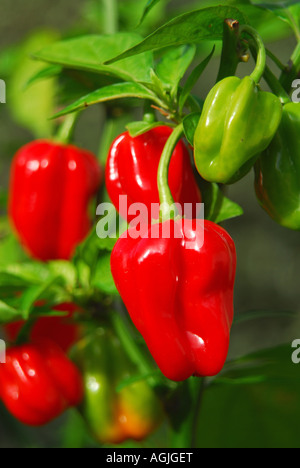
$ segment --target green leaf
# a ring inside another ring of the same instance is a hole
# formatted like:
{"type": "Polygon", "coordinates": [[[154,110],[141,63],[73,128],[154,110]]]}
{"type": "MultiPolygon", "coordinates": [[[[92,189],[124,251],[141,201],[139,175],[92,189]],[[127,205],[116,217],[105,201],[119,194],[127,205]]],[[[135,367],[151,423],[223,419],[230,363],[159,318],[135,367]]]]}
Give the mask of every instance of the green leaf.
{"type": "Polygon", "coordinates": [[[14,118],[19,124],[33,132],[36,137],[41,138],[46,138],[51,136],[53,131],[53,122],[49,121],[48,117],[53,113],[56,106],[55,100],[56,88],[56,83],[53,77],[48,80],[36,82],[30,87],[25,88],[28,81],[34,74],[41,72],[41,64],[31,59],[30,54],[34,52],[38,47],[43,47],[56,40],[56,33],[45,31],[40,31],[32,34],[25,42],[20,52],[20,57],[14,67],[12,76],[10,76],[8,90],[7,102],[14,118]]]}
{"type": "Polygon", "coordinates": [[[73,288],[75,287],[77,279],[77,272],[75,266],[71,263],[67,261],[59,260],[57,261],[53,261],[49,263],[49,270],[50,272],[53,276],[62,278],[66,287],[73,288]]]}
{"type": "Polygon", "coordinates": [[[110,254],[106,254],[101,256],[97,263],[96,270],[91,284],[102,292],[106,294],[113,295],[117,295],[118,293],[111,273],[110,264],[110,254]]]}
{"type": "Polygon", "coordinates": [[[156,67],[156,73],[162,82],[166,84],[171,86],[172,91],[171,94],[177,91],[178,86],[185,73],[191,64],[195,56],[196,50],[195,45],[184,45],[179,47],[174,48],[164,53],[163,57],[160,61],[156,67]]]}
{"type": "Polygon", "coordinates": [[[136,137],[141,135],[157,127],[164,125],[165,127],[166,123],[164,122],[158,122],[150,123],[142,121],[138,121],[140,122],[133,122],[127,125],[126,128],[127,128],[129,132],[131,137],[136,137]]]}
{"type": "Polygon", "coordinates": [[[22,315],[19,310],[16,309],[10,306],[1,300],[0,301],[0,323],[3,324],[9,323],[13,321],[18,320],[22,317],[22,315]]]}
{"type": "Polygon", "coordinates": [[[234,218],[243,215],[243,209],[236,203],[227,198],[222,192],[219,187],[217,183],[209,183],[203,180],[200,182],[200,187],[205,207],[205,219],[212,221],[218,224],[228,219],[234,218]]]}
{"type": "Polygon", "coordinates": [[[209,63],[215,51],[215,46],[214,46],[212,51],[207,58],[202,61],[193,71],[187,80],[181,92],[179,102],[179,113],[182,113],[184,107],[189,95],[209,63]]]}
{"type": "Polygon", "coordinates": [[[281,8],[278,6],[271,6],[265,5],[265,8],[267,8],[274,12],[275,15],[286,23],[299,35],[300,29],[299,16],[300,18],[300,8],[299,1],[295,4],[290,4],[292,5],[288,8],[281,8]]]}
{"type": "Polygon", "coordinates": [[[273,0],[273,3],[267,3],[269,2],[263,3],[259,3],[258,6],[268,9],[272,11],[279,9],[284,9],[289,7],[295,5],[299,4],[299,0],[293,0],[285,1],[277,0],[273,0]]]}
{"type": "Polygon", "coordinates": [[[113,249],[118,239],[117,235],[115,238],[108,237],[103,239],[97,238],[97,246],[99,250],[103,251],[112,252],[113,249]]]}
{"type": "MultiPolygon", "coordinates": [[[[26,255],[23,250],[15,236],[12,232],[10,224],[8,218],[4,218],[0,220],[0,270],[4,270],[7,265],[18,262],[23,261],[27,259],[26,255]]],[[[4,196],[4,194],[1,194],[1,199],[3,195],[3,206],[1,205],[1,209],[6,209],[7,203],[7,197],[4,196]]]]}
{"type": "MultiPolygon", "coordinates": [[[[50,279],[41,285],[37,286],[33,286],[28,289],[24,292],[22,296],[20,305],[23,318],[27,320],[31,312],[34,308],[35,303],[43,296],[45,292],[47,292],[51,289],[53,285],[61,284],[61,277],[55,277],[50,279]]],[[[51,297],[52,293],[50,296],[51,297]]]]}
{"type": "Polygon", "coordinates": [[[254,320],[258,320],[268,318],[294,318],[298,315],[296,312],[290,311],[267,310],[260,311],[255,310],[253,310],[255,311],[250,311],[236,315],[234,320],[234,324],[238,324],[254,320]]]}
{"type": "Polygon", "coordinates": [[[15,285],[18,281],[20,285],[41,284],[49,279],[49,270],[47,265],[42,263],[34,262],[29,263],[22,263],[9,265],[4,269],[0,270],[0,286],[8,284],[7,281],[11,281],[15,285]]]}
{"type": "Polygon", "coordinates": [[[300,377],[299,366],[293,364],[291,359],[292,351],[291,345],[287,345],[253,354],[242,360],[245,366],[227,372],[221,375],[218,385],[212,385],[205,390],[203,397],[197,435],[197,447],[204,448],[295,448],[300,446],[297,426],[300,415],[300,377]],[[234,380],[242,385],[233,384],[234,380]]]}
{"type": "Polygon", "coordinates": [[[194,144],[194,135],[199,122],[199,120],[201,116],[201,112],[197,112],[190,114],[185,118],[184,117],[183,124],[185,135],[188,141],[192,146],[193,148],[194,144]]]}
{"type": "Polygon", "coordinates": [[[123,61],[115,65],[110,66],[104,65],[105,61],[131,47],[141,40],[141,36],[135,33],[124,32],[105,36],[89,35],[58,42],[38,52],[34,55],[37,59],[62,66],[66,68],[85,70],[101,74],[107,74],[115,76],[128,81],[148,81],[150,68],[153,66],[153,58],[151,53],[145,53],[141,57],[123,61]]]}
{"type": "Polygon", "coordinates": [[[140,21],[140,25],[142,23],[148,14],[152,9],[154,6],[158,4],[161,0],[148,0],[146,5],[142,16],[140,21]]]}
{"type": "Polygon", "coordinates": [[[223,23],[226,18],[233,18],[237,20],[242,24],[248,24],[247,18],[237,8],[224,6],[219,6],[193,11],[177,17],[161,27],[139,44],[112,59],[107,61],[107,64],[111,64],[123,59],[147,52],[161,49],[167,47],[177,46],[194,43],[198,44],[205,40],[222,40],[223,36],[223,23]]]}
{"type": "Polygon", "coordinates": [[[116,392],[119,393],[125,388],[126,388],[134,384],[139,382],[146,381],[151,378],[156,377],[161,378],[161,373],[158,369],[151,372],[144,374],[136,375],[125,379],[120,382],[116,388],[116,392]]]}
{"type": "Polygon", "coordinates": [[[56,65],[52,65],[39,70],[39,71],[34,74],[33,75],[27,82],[25,85],[25,89],[29,87],[35,83],[45,79],[48,79],[54,77],[58,75],[62,72],[62,67],[56,65]]]}
{"type": "Polygon", "coordinates": [[[54,115],[53,118],[61,117],[61,116],[84,109],[92,105],[113,100],[127,98],[135,98],[146,99],[151,100],[157,103],[157,100],[155,96],[143,86],[137,83],[120,83],[101,88],[83,97],[60,112],[54,115]]]}
{"type": "MultiPolygon", "coordinates": [[[[220,377],[234,380],[246,377],[250,378],[259,375],[257,374],[264,375],[266,380],[274,382],[296,380],[300,383],[300,374],[297,370],[297,366],[292,361],[292,357],[293,349],[290,344],[285,344],[275,348],[264,350],[249,354],[227,364],[221,373],[220,377]],[[281,369],[277,368],[282,365],[281,369]]],[[[219,375],[213,382],[214,384],[218,384],[219,375]]]]}

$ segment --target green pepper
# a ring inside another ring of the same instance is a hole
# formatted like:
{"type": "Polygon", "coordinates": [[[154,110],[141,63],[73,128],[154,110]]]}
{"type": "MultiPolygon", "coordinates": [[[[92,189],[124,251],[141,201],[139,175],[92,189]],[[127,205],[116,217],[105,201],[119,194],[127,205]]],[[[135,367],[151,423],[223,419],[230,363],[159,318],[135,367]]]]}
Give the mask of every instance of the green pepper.
{"type": "Polygon", "coordinates": [[[195,161],[197,169],[201,176],[208,181],[229,184],[237,181],[249,172],[261,152],[267,148],[276,133],[282,117],[282,106],[279,98],[271,93],[259,91],[256,83],[252,77],[246,77],[242,80],[236,77],[228,77],[217,84],[210,92],[205,102],[203,112],[196,130],[194,143],[195,151],[195,161]]]}
{"type": "Polygon", "coordinates": [[[290,103],[284,106],[281,124],[275,137],[268,148],[264,152],[259,159],[255,167],[256,176],[255,185],[257,196],[261,205],[276,222],[285,227],[295,230],[300,230],[300,120],[300,104],[296,103],[290,103]]]}
{"type": "Polygon", "coordinates": [[[110,329],[97,329],[95,334],[79,343],[73,357],[82,372],[85,392],[83,403],[80,410],[93,436],[102,443],[119,444],[128,439],[141,440],[145,438],[158,427],[163,415],[162,405],[152,389],[145,380],[140,380],[130,383],[130,378],[137,376],[138,372],[135,366],[127,356],[124,351],[119,340],[110,329]],[[118,386],[124,382],[125,386],[118,391],[118,386]]]}

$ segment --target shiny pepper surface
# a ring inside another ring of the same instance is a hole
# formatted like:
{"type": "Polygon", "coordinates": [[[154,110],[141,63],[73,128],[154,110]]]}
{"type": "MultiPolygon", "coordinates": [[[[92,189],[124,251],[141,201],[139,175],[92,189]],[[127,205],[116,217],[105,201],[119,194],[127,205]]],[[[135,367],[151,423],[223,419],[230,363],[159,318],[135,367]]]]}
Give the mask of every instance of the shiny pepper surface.
{"type": "Polygon", "coordinates": [[[101,180],[101,171],[95,157],[92,153],[74,147],[46,141],[36,141],[27,145],[18,151],[13,160],[11,172],[9,213],[21,242],[32,256],[43,261],[58,259],[70,259],[76,247],[87,235],[91,226],[91,221],[88,214],[88,205],[92,198],[97,193],[101,180]]]}
{"type": "Polygon", "coordinates": [[[0,398],[13,416],[23,423],[32,426],[40,426],[48,423],[60,415],[67,409],[80,403],[83,396],[83,389],[81,377],[75,365],[70,361],[56,344],[47,340],[42,340],[33,344],[28,344],[8,349],[6,356],[6,364],[0,364],[0,398]]]}
{"type": "MultiPolygon", "coordinates": [[[[73,322],[72,318],[75,312],[78,311],[78,307],[74,304],[68,303],[59,305],[53,308],[53,310],[65,312],[69,312],[67,316],[57,316],[41,317],[36,320],[30,331],[30,340],[34,341],[43,338],[50,339],[60,346],[61,349],[66,352],[79,340],[80,334],[80,329],[79,325],[73,322]]],[[[15,342],[22,328],[26,322],[22,321],[18,321],[5,325],[4,329],[6,335],[10,341],[15,342]]]]}
{"type": "MultiPolygon", "coordinates": [[[[147,207],[149,215],[148,223],[151,224],[151,204],[157,204],[157,210],[153,214],[152,218],[159,219],[159,196],[157,182],[158,168],[162,152],[168,139],[172,133],[172,129],[166,126],[162,126],[151,130],[144,134],[133,138],[127,132],[119,136],[113,143],[109,152],[106,169],[106,186],[111,200],[124,219],[131,221],[135,216],[130,214],[120,206],[119,197],[126,194],[128,207],[135,203],[143,203],[147,207]]],[[[201,195],[195,180],[190,160],[189,151],[182,140],[177,144],[172,157],[169,172],[169,186],[175,202],[184,205],[184,203],[192,203],[195,208],[195,203],[201,203],[201,195]]]]}
{"type": "Polygon", "coordinates": [[[300,104],[296,103],[291,103],[284,106],[282,122],[276,135],[270,145],[261,156],[258,161],[255,168],[256,174],[256,193],[261,205],[276,222],[285,227],[295,230],[300,230],[300,104]]]}
{"type": "Polygon", "coordinates": [[[196,130],[194,142],[196,167],[201,176],[207,181],[227,184],[235,182],[248,173],[261,152],[266,149],[277,131],[282,115],[282,108],[280,100],[274,95],[270,93],[258,91],[257,86],[250,76],[241,80],[236,77],[229,77],[218,83],[210,92],[205,102],[203,112],[196,130]]]}
{"type": "Polygon", "coordinates": [[[81,410],[82,414],[95,438],[102,443],[120,444],[128,439],[142,440],[155,430],[162,419],[162,410],[160,402],[146,381],[139,381],[125,386],[117,392],[117,386],[131,377],[137,375],[138,371],[125,353],[118,339],[111,331],[100,329],[94,334],[93,339],[84,340],[78,344],[78,348],[74,355],[75,360],[78,364],[83,374],[85,389],[85,395],[81,410]]]}
{"type": "Polygon", "coordinates": [[[182,381],[193,375],[202,376],[213,376],[220,372],[226,360],[229,345],[230,331],[233,319],[233,294],[236,264],[236,255],[234,242],[226,231],[212,222],[204,221],[204,244],[203,233],[196,229],[192,220],[185,220],[184,224],[180,221],[167,221],[172,235],[168,238],[154,238],[151,232],[154,225],[148,230],[148,238],[134,240],[129,233],[125,233],[118,241],[112,253],[111,262],[112,273],[119,292],[136,327],[143,336],[153,357],[165,376],[173,381],[182,381]]]}

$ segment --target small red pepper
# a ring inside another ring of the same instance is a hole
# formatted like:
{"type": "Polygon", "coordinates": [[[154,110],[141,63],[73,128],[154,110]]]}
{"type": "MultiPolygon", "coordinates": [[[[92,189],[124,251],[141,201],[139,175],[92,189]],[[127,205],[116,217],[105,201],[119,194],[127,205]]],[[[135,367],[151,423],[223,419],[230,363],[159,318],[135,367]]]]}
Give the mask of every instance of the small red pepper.
{"type": "Polygon", "coordinates": [[[20,149],[14,157],[11,170],[9,213],[21,242],[32,256],[43,261],[58,259],[70,259],[76,247],[87,235],[91,226],[91,221],[88,214],[88,204],[96,194],[101,182],[101,170],[95,157],[92,153],[82,150],[70,145],[64,145],[48,141],[34,141],[20,149]]]}
{"type": "Polygon", "coordinates": [[[70,407],[77,406],[83,398],[83,383],[77,367],[69,360],[58,346],[49,340],[42,340],[33,344],[27,344],[9,349],[7,351],[5,364],[0,364],[0,396],[4,404],[14,417],[23,423],[32,426],[40,426],[48,423],[57,417],[70,407]]]}
{"type": "Polygon", "coordinates": [[[223,228],[209,221],[204,221],[204,244],[203,240],[203,230],[195,229],[195,220],[175,221],[171,220],[159,224],[160,236],[152,235],[152,229],[157,230],[158,225],[152,225],[148,230],[148,238],[132,238],[130,230],[119,239],[112,253],[111,262],[112,273],[117,287],[135,325],[143,336],[152,355],[165,376],[173,381],[182,381],[193,375],[200,376],[213,376],[220,372],[225,363],[229,347],[230,331],[233,319],[233,294],[236,266],[236,254],[233,240],[223,228]],[[167,227],[171,234],[170,238],[162,238],[162,229],[167,227]]]}
{"type": "MultiPolygon", "coordinates": [[[[72,318],[75,312],[79,308],[74,304],[70,303],[68,304],[62,304],[54,307],[53,310],[59,311],[68,312],[68,315],[62,317],[58,316],[40,317],[33,325],[30,332],[30,340],[34,341],[41,338],[46,338],[50,339],[60,346],[61,349],[66,352],[79,340],[80,334],[80,329],[78,324],[72,322],[72,318]]],[[[15,342],[21,330],[25,323],[25,321],[16,321],[18,322],[13,322],[4,326],[5,333],[7,337],[11,342],[15,342]]]]}
{"type": "MultiPolygon", "coordinates": [[[[128,208],[135,203],[141,203],[147,206],[149,217],[149,225],[151,221],[151,204],[159,204],[159,195],[157,183],[157,174],[161,155],[167,141],[173,130],[167,126],[160,126],[134,138],[127,132],[119,136],[113,143],[109,152],[106,168],[106,187],[111,200],[124,219],[131,221],[136,217],[121,208],[119,197],[126,194],[128,208]]],[[[195,203],[201,203],[201,195],[194,176],[190,160],[189,152],[184,142],[180,140],[173,153],[169,171],[169,184],[175,203],[179,203],[182,207],[186,203],[192,203],[195,216],[195,203]]],[[[153,219],[159,219],[159,205],[153,219]]]]}

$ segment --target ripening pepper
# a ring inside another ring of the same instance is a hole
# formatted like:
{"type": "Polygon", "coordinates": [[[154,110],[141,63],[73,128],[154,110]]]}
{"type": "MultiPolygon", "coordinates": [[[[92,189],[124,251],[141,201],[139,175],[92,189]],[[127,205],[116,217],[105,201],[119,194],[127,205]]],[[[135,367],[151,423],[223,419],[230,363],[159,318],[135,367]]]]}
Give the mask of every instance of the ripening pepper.
{"type": "Polygon", "coordinates": [[[13,416],[23,423],[32,426],[40,426],[48,423],[57,417],[70,407],[76,406],[81,402],[83,395],[83,388],[81,376],[77,368],[65,355],[57,345],[49,340],[41,340],[33,343],[7,349],[6,363],[0,365],[0,398],[13,416]]]}
{"type": "Polygon", "coordinates": [[[87,338],[79,343],[74,353],[74,358],[82,372],[85,386],[85,396],[80,409],[83,416],[94,437],[102,443],[119,444],[128,439],[139,441],[145,438],[157,428],[162,419],[162,410],[161,403],[145,380],[127,385],[118,392],[117,387],[120,383],[133,376],[137,376],[137,370],[134,365],[126,355],[117,337],[110,330],[98,329],[91,338],[87,338]]]}
{"type": "MultiPolygon", "coordinates": [[[[119,136],[113,143],[109,152],[106,168],[106,187],[111,200],[124,219],[130,222],[135,216],[129,214],[127,209],[123,210],[119,202],[119,197],[126,194],[128,208],[135,203],[142,203],[147,206],[149,217],[147,222],[151,225],[151,219],[159,219],[159,196],[157,182],[158,167],[163,149],[173,130],[167,126],[160,126],[134,138],[127,132],[119,136]],[[151,204],[157,204],[157,211],[153,210],[151,215],[151,204]]],[[[185,143],[181,140],[177,145],[172,156],[169,172],[169,184],[175,203],[180,203],[182,207],[186,203],[192,203],[196,214],[196,204],[201,202],[201,195],[194,176],[189,153],[185,143]]]]}
{"type": "Polygon", "coordinates": [[[284,106],[282,121],[278,131],[270,145],[262,154],[255,167],[256,177],[255,186],[258,199],[261,205],[266,211],[276,222],[285,227],[295,230],[300,230],[300,125],[300,105],[297,103],[290,103],[284,106]]]}
{"type": "Polygon", "coordinates": [[[11,170],[9,210],[10,218],[23,245],[33,257],[43,261],[58,259],[69,259],[77,246],[87,235],[91,226],[88,211],[89,202],[96,194],[101,181],[101,170],[93,154],[70,145],[64,145],[48,141],[34,141],[20,149],[14,157],[11,170]]]}
{"type": "Polygon", "coordinates": [[[270,93],[259,91],[255,81],[250,77],[246,77],[242,80],[236,77],[229,77],[216,84],[207,97],[195,134],[194,142],[195,156],[195,164],[200,175],[207,181],[228,184],[235,182],[247,174],[263,150],[267,148],[274,136],[280,123],[282,114],[282,106],[279,98],[270,93]]]}
{"type": "MultiPolygon", "coordinates": [[[[65,316],[57,316],[41,317],[36,320],[30,331],[30,340],[34,341],[41,338],[47,338],[55,342],[63,351],[67,352],[80,338],[80,329],[79,325],[73,322],[72,318],[75,312],[79,310],[75,304],[70,303],[66,304],[62,304],[54,307],[53,310],[65,312],[69,314],[65,316]]],[[[4,326],[5,333],[7,337],[11,342],[15,342],[21,330],[25,323],[24,321],[16,321],[18,322],[13,322],[4,326]]]]}
{"type": "Polygon", "coordinates": [[[115,246],[111,258],[111,269],[116,285],[134,324],[143,336],[154,359],[165,376],[173,381],[182,381],[193,375],[200,376],[213,376],[220,372],[226,360],[229,345],[230,331],[233,319],[233,294],[236,265],[236,254],[233,240],[223,228],[209,221],[204,221],[204,231],[195,226],[195,220],[172,220],[159,224],[160,233],[158,237],[157,233],[158,225],[152,225],[148,230],[148,236],[136,239],[131,236],[130,230],[121,237],[115,246]]]}

